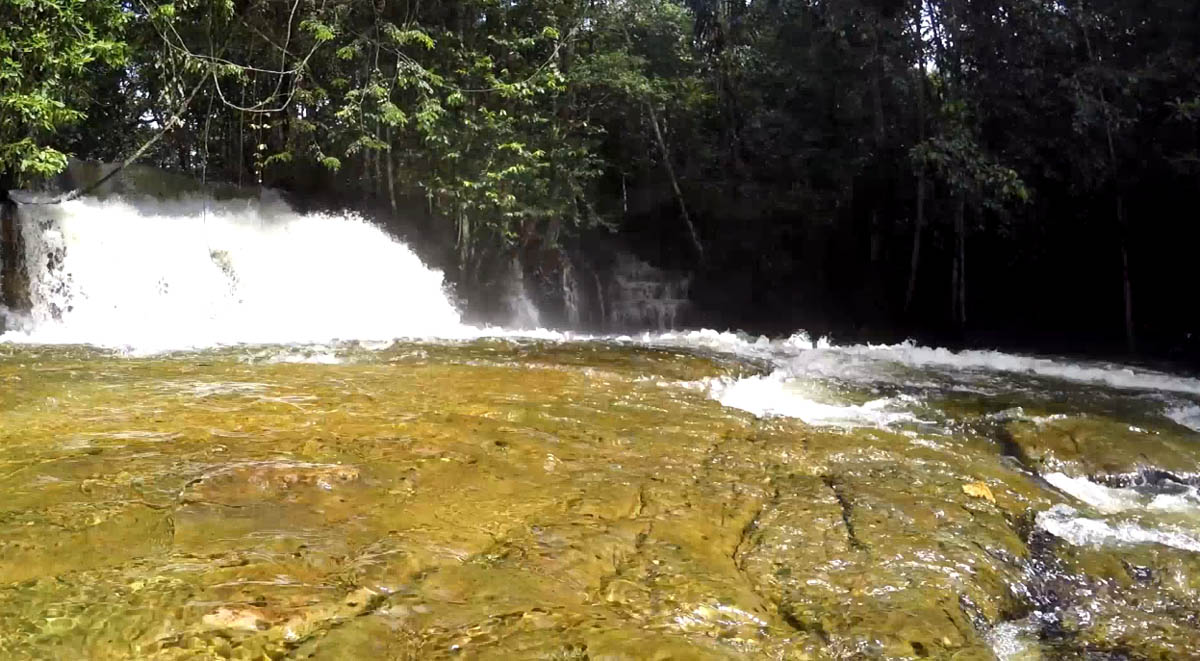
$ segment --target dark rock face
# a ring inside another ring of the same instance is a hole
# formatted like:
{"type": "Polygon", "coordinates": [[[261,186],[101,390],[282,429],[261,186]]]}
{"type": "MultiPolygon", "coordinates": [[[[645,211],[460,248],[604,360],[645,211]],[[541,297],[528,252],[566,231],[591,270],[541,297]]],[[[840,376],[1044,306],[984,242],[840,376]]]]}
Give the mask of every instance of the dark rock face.
{"type": "Polygon", "coordinates": [[[86,195],[103,198],[119,195],[129,196],[133,195],[167,199],[177,198],[189,195],[207,195],[219,200],[244,198],[251,199],[260,197],[264,189],[221,182],[204,182],[185,174],[179,174],[148,165],[132,164],[113,174],[120,164],[71,159],[63,172],[49,179],[33,182],[30,187],[32,193],[61,194],[73,191],[86,191],[86,195]],[[111,174],[111,179],[100,182],[111,174]]]}
{"type": "Polygon", "coordinates": [[[645,329],[661,331],[673,329],[685,325],[691,306],[690,296],[691,276],[682,272],[658,268],[628,253],[616,253],[607,288],[607,296],[609,325],[612,330],[632,330],[645,329]]]}
{"type": "MultiPolygon", "coordinates": [[[[28,287],[28,278],[24,263],[24,251],[17,217],[16,204],[8,200],[0,200],[0,310],[7,310],[13,312],[27,312],[30,306],[28,287]]],[[[0,333],[5,329],[5,315],[0,313],[0,333]]]]}
{"type": "MultiPolygon", "coordinates": [[[[514,319],[524,319],[513,293],[519,291],[537,309],[539,325],[582,331],[620,333],[644,331],[664,331],[690,326],[696,321],[690,294],[692,276],[688,272],[659,267],[643,260],[616,241],[590,242],[587,249],[535,249],[512,262],[514,267],[498,276],[509,283],[502,288],[508,319],[503,315],[490,321],[511,325],[514,319]]],[[[486,311],[476,307],[475,314],[486,316],[486,311]]]]}

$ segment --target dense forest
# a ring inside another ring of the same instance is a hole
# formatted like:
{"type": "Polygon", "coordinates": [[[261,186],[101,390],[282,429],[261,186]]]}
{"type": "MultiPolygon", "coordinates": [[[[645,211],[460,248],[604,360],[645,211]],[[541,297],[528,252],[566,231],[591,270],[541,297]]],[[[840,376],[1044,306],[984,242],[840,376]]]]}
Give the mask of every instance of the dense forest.
{"type": "Polygon", "coordinates": [[[803,328],[849,339],[919,339],[1193,358],[1200,354],[1200,309],[1193,300],[1200,231],[1195,203],[1200,177],[1200,4],[1192,0],[1064,2],[1040,0],[425,0],[0,0],[0,190],[64,169],[68,156],[109,161],[137,160],[201,179],[281,188],[302,204],[354,206],[388,222],[448,272],[466,296],[480,298],[517,254],[532,279],[552,283],[571,255],[623,245],[652,264],[692,273],[697,322],[773,333],[803,328]]]}

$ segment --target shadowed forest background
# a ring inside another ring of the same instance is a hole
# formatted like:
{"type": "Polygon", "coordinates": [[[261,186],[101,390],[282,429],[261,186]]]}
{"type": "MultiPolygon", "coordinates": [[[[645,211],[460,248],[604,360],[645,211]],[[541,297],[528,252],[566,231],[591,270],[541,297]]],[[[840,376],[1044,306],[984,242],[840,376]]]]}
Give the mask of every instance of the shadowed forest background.
{"type": "Polygon", "coordinates": [[[17,187],[65,169],[68,156],[107,161],[131,159],[203,180],[283,189],[298,207],[353,207],[384,222],[454,281],[472,316],[494,318],[501,284],[516,268],[551,323],[602,329],[605,311],[592,306],[570,320],[564,311],[566,273],[601,272],[621,250],[661,268],[688,273],[693,307],[683,322],[780,334],[799,328],[853,340],[894,340],[909,336],[954,344],[994,344],[1052,351],[1130,352],[1182,361],[1200,358],[1200,308],[1195,304],[1200,132],[1200,4],[1191,0],[1060,2],[1033,0],[533,0],[529,1],[189,0],[172,3],[114,0],[0,0],[0,190],[17,187]]]}

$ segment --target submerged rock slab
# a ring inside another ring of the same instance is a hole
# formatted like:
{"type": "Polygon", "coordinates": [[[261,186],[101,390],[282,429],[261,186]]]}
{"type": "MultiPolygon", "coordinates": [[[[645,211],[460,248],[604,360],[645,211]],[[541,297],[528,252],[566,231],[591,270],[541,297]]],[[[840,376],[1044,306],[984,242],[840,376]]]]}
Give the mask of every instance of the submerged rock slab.
{"type": "Polygon", "coordinates": [[[1039,532],[1033,541],[1034,554],[1031,586],[1042,624],[1041,636],[1047,641],[1054,658],[1078,659],[1093,658],[1175,659],[1194,658],[1200,647],[1200,554],[1154,544],[1119,547],[1080,547],[1039,532]]]}
{"type": "Polygon", "coordinates": [[[1031,467],[1041,472],[1062,472],[1075,477],[1092,477],[1100,480],[1116,481],[1129,480],[1144,472],[1163,471],[1186,478],[1200,475],[1200,459],[1197,455],[1197,445],[1200,435],[1184,435],[1168,428],[1143,428],[1108,418],[1071,416],[1037,421],[1019,421],[1008,424],[1006,430],[1019,457],[1031,467]]]}
{"type": "Polygon", "coordinates": [[[999,509],[955,493],[953,481],[940,488],[927,483],[919,473],[900,471],[875,471],[829,477],[798,477],[778,482],[778,498],[761,520],[742,563],[759,590],[770,595],[793,628],[817,635],[835,656],[885,658],[950,654],[987,649],[983,636],[989,627],[1022,609],[1023,544],[999,509]]]}
{"type": "Polygon", "coordinates": [[[288,461],[264,461],[220,466],[190,481],[184,488],[178,499],[182,505],[201,503],[234,507],[250,505],[266,499],[275,499],[292,502],[318,497],[359,479],[359,469],[349,466],[288,461]]]}
{"type": "MultiPolygon", "coordinates": [[[[1200,569],[1188,552],[1159,545],[1075,546],[1047,535],[1038,520],[1067,506],[1108,525],[1191,526],[1188,512],[1118,509],[1103,512],[1076,499],[1012,457],[1012,445],[972,418],[962,425],[914,423],[836,430],[724,408],[701,389],[672,384],[750,372],[754,366],[697,354],[610,345],[487,341],[467,344],[401,344],[377,351],[329,348],[338,360],[292,363],[260,360],[280,348],[229,349],[188,356],[124,358],[84,349],[42,350],[35,384],[23,358],[0,355],[0,395],[0,461],[10,479],[0,482],[0,654],[14,658],[296,658],[823,659],[992,658],[1001,633],[1020,630],[1043,659],[1125,654],[1131,658],[1188,658],[1200,569]]],[[[1100,442],[1079,456],[1032,438],[1055,460],[1121,467],[1100,442]]]]}

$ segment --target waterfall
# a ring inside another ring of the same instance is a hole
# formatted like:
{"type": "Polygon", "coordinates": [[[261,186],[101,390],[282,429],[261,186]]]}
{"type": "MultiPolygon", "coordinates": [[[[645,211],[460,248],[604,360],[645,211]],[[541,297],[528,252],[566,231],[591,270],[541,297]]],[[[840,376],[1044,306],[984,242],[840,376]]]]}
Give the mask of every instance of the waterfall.
{"type": "Polygon", "coordinates": [[[579,328],[581,324],[581,294],[574,268],[569,258],[564,258],[562,268],[562,290],[566,319],[570,328],[579,328]]]}
{"type": "Polygon", "coordinates": [[[515,255],[510,262],[510,270],[508,280],[506,301],[509,312],[509,326],[516,329],[535,329],[541,326],[540,312],[530,297],[525,284],[524,268],[519,257],[515,255]]]}
{"type": "Polygon", "coordinates": [[[16,220],[23,244],[28,283],[29,312],[16,331],[5,333],[3,340],[176,348],[243,342],[262,343],[318,342],[336,339],[390,339],[398,337],[456,337],[466,332],[444,290],[442,273],[427,268],[408,247],[354,214],[298,214],[277,199],[218,201],[197,197],[168,201],[145,198],[82,199],[55,205],[19,205],[16,220]]]}
{"type": "Polygon", "coordinates": [[[618,253],[616,262],[613,268],[609,294],[608,316],[610,325],[616,330],[645,329],[663,331],[678,327],[684,321],[683,317],[689,307],[690,277],[684,274],[657,268],[628,253],[618,253]]]}

